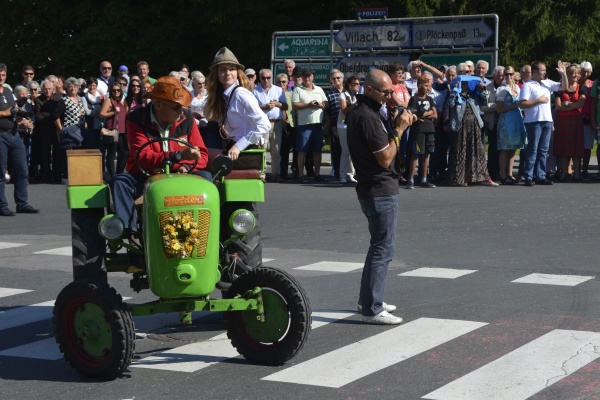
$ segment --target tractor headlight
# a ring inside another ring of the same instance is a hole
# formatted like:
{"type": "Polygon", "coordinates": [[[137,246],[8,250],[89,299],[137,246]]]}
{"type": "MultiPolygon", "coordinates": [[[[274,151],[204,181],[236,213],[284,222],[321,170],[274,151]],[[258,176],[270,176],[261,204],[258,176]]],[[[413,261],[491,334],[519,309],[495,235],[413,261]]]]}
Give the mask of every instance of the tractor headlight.
{"type": "Polygon", "coordinates": [[[121,218],[113,214],[109,214],[102,218],[99,224],[99,232],[102,237],[108,240],[115,240],[121,238],[125,230],[125,224],[121,218]]]}
{"type": "Polygon", "coordinates": [[[231,214],[230,221],[229,221],[231,229],[235,232],[242,235],[246,235],[254,229],[256,222],[254,215],[249,211],[244,209],[240,209],[231,214]]]}

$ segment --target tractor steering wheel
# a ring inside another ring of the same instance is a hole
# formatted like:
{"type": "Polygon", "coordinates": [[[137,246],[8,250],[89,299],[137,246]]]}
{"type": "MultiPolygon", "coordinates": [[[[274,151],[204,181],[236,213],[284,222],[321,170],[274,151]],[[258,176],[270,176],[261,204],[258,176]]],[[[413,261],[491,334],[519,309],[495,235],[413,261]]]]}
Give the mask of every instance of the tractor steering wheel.
{"type": "MultiPolygon", "coordinates": [[[[135,161],[136,167],[146,176],[150,178],[151,174],[140,166],[139,161],[140,153],[143,149],[151,144],[158,142],[170,141],[174,141],[180,144],[182,144],[190,148],[195,147],[186,141],[180,139],[167,137],[165,138],[157,138],[149,141],[143,144],[137,151],[135,155],[135,161]]],[[[190,171],[194,170],[197,165],[199,159],[196,159],[194,163],[191,166],[190,171]]],[[[189,163],[185,165],[190,165],[189,163]]],[[[166,157],[165,160],[166,162],[166,157]]]]}

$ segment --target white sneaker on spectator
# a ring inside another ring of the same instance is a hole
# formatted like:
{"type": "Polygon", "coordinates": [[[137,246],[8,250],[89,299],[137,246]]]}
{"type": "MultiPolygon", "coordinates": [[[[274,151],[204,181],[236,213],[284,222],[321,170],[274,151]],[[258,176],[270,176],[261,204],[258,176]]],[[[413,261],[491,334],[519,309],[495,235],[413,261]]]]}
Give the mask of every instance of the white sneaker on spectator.
{"type": "Polygon", "coordinates": [[[394,325],[399,324],[403,321],[402,318],[394,316],[384,310],[380,313],[374,316],[362,316],[362,322],[370,324],[389,325],[394,325]]]}
{"type": "MultiPolygon", "coordinates": [[[[384,302],[383,301],[382,307],[383,305],[384,310],[390,313],[394,312],[397,308],[395,305],[391,305],[384,302]]],[[[362,313],[362,306],[360,305],[358,305],[357,309],[359,313],[362,313]]]]}
{"type": "Polygon", "coordinates": [[[348,181],[353,183],[357,183],[357,181],[352,175],[348,175],[347,177],[348,181]]]}
{"type": "Polygon", "coordinates": [[[6,183],[10,182],[11,177],[9,173],[7,172],[5,172],[5,179],[6,183]]]}

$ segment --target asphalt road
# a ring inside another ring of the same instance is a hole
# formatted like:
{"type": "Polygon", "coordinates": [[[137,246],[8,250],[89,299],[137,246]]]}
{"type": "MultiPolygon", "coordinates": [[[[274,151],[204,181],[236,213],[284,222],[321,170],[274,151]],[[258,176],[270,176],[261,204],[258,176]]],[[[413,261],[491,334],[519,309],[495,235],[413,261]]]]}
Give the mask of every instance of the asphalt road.
{"type": "MultiPolygon", "coordinates": [[[[20,215],[0,220],[0,399],[158,399],[162,398],[249,399],[563,399],[600,399],[600,275],[597,261],[600,183],[586,182],[529,188],[521,186],[416,189],[412,191],[400,189],[400,216],[396,255],[388,273],[386,301],[397,306],[404,323],[397,327],[363,326],[355,311],[361,270],[370,237],[353,188],[336,184],[266,184],[267,203],[259,205],[265,264],[284,269],[296,277],[307,292],[313,311],[314,328],[303,351],[282,367],[255,366],[238,356],[220,335],[224,332],[220,315],[195,313],[193,326],[180,327],[170,315],[136,319],[136,358],[124,377],[105,383],[81,377],[62,360],[54,342],[50,317],[54,299],[71,278],[69,211],[66,207],[64,185],[30,185],[30,203],[43,211],[38,215],[20,215]]],[[[134,303],[154,299],[149,291],[138,294],[130,290],[127,275],[115,274],[109,277],[111,285],[134,303]]],[[[8,198],[12,197],[12,185],[8,185],[8,198]]]]}

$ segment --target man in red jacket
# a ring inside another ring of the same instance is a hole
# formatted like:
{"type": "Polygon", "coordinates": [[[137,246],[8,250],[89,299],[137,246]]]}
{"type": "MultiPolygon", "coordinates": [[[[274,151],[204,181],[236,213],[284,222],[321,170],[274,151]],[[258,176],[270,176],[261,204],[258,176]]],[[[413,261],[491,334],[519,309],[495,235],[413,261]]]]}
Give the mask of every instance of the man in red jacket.
{"type": "Polygon", "coordinates": [[[175,138],[188,142],[191,148],[175,141],[156,142],[143,148],[139,155],[139,166],[153,175],[163,170],[163,161],[169,158],[172,162],[171,172],[193,173],[210,180],[212,175],[203,169],[207,167],[208,153],[193,117],[188,109],[192,99],[188,90],[174,77],[161,77],[156,82],[152,91],[143,96],[152,100],[146,107],[134,110],[126,118],[126,131],[130,150],[125,173],[116,175],[110,182],[114,213],[123,219],[128,230],[132,232],[137,232],[137,218],[134,204],[134,200],[142,195],[144,184],[147,178],[136,166],[136,155],[141,146],[152,140],[160,138],[175,138]]]}

